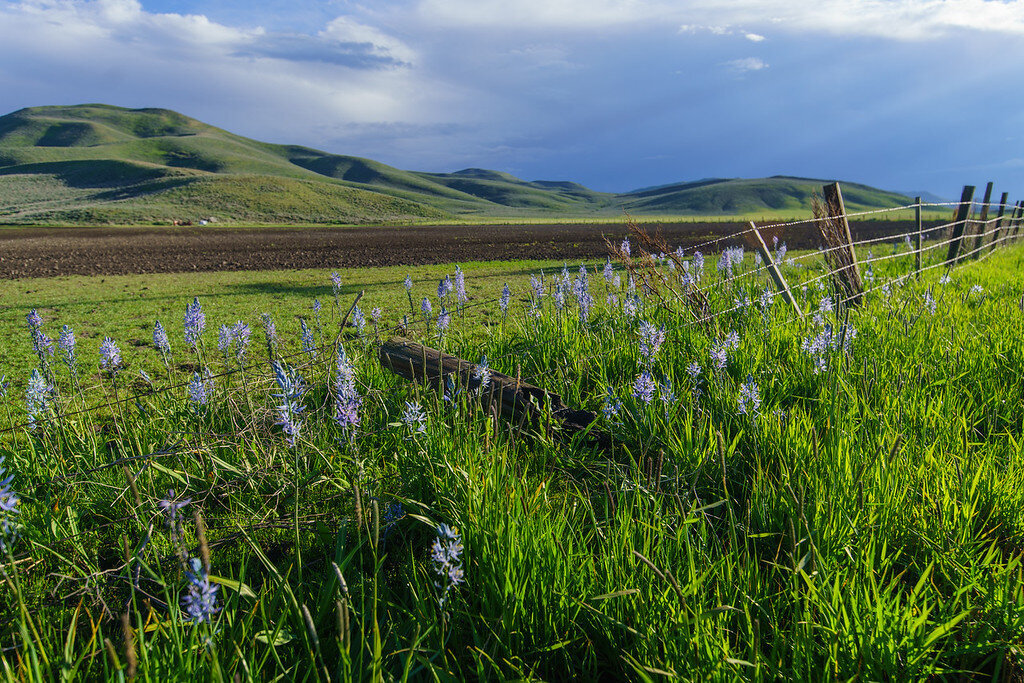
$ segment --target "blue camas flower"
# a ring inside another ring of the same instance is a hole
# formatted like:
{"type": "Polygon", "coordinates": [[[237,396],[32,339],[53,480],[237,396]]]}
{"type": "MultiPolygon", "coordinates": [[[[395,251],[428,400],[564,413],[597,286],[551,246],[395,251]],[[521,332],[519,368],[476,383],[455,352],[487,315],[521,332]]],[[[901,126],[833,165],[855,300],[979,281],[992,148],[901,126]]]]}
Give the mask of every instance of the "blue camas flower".
{"type": "Polygon", "coordinates": [[[4,463],[4,456],[0,456],[0,550],[9,552],[18,534],[18,516],[20,512],[19,506],[20,500],[16,493],[12,488],[13,474],[7,475],[4,463]]]}
{"type": "Polygon", "coordinates": [[[184,319],[184,337],[187,345],[195,349],[198,344],[205,327],[206,318],[197,296],[191,304],[187,304],[184,319]]]}
{"type": "Polygon", "coordinates": [[[639,327],[639,347],[642,363],[649,368],[653,363],[654,359],[665,340],[666,334],[665,326],[663,325],[659,328],[648,322],[642,321],[639,327]]]}
{"type": "Polygon", "coordinates": [[[435,586],[439,592],[439,604],[443,607],[447,600],[450,592],[465,581],[465,575],[462,566],[462,555],[464,550],[458,530],[441,523],[437,528],[437,535],[431,547],[431,558],[435,565],[434,569],[437,576],[435,586]]]}
{"type": "Polygon", "coordinates": [[[752,376],[748,375],[747,380],[741,386],[738,401],[738,413],[742,415],[748,415],[754,419],[758,416],[761,403],[758,386],[754,381],[752,376]]]}
{"type": "Polygon", "coordinates": [[[279,420],[278,424],[287,436],[289,445],[295,446],[303,423],[299,417],[305,409],[301,402],[307,388],[303,380],[296,370],[275,361],[273,367],[280,393],[272,395],[280,401],[277,409],[279,420]]]}
{"type": "Polygon", "coordinates": [[[401,417],[401,421],[407,426],[412,434],[421,433],[425,433],[426,429],[426,414],[418,402],[406,402],[404,411],[401,417]]]}
{"type": "Polygon", "coordinates": [[[211,394],[213,383],[213,379],[203,375],[196,371],[187,388],[188,398],[193,403],[196,408],[207,405],[211,394]]]}
{"type": "Polygon", "coordinates": [[[107,372],[112,377],[116,375],[122,365],[122,361],[119,347],[113,339],[106,337],[101,344],[100,349],[100,360],[99,367],[107,372]]]}
{"type": "Polygon", "coordinates": [[[53,387],[37,369],[33,369],[26,388],[26,408],[28,416],[29,429],[35,430],[39,419],[45,417],[50,410],[50,402],[52,397],[53,387]]]}
{"type": "Polygon", "coordinates": [[[191,558],[186,574],[187,586],[186,593],[181,600],[182,606],[190,622],[194,624],[209,622],[219,609],[217,602],[218,585],[211,582],[201,560],[197,558],[191,558]]]}
{"type": "Polygon", "coordinates": [[[634,382],[633,393],[633,397],[641,401],[645,404],[649,404],[653,400],[656,387],[655,382],[651,374],[648,370],[643,370],[636,378],[634,382]]]}
{"type": "Polygon", "coordinates": [[[335,414],[334,418],[338,425],[344,428],[356,428],[360,422],[359,410],[362,400],[356,387],[355,369],[345,354],[343,347],[339,344],[337,351],[337,359],[336,363],[337,375],[335,385],[335,414]]]}
{"type": "Polygon", "coordinates": [[[158,350],[165,359],[170,356],[170,348],[168,335],[165,329],[159,320],[157,320],[154,325],[153,336],[154,347],[158,350]]]}

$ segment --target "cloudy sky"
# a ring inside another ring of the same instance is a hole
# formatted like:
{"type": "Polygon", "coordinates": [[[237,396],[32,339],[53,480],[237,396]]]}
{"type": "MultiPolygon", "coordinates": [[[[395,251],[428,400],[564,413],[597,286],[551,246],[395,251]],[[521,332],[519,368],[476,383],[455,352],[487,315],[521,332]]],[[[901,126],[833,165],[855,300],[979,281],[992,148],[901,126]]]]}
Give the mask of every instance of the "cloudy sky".
{"type": "Polygon", "coordinates": [[[0,2],[0,111],[7,112],[26,106],[99,102],[131,107],[167,107],[246,136],[374,158],[410,170],[448,171],[474,166],[507,171],[526,179],[572,179],[599,190],[620,191],[681,180],[785,174],[859,181],[891,189],[958,196],[961,184],[992,181],[1015,196],[1024,191],[1024,0],[375,0],[371,2],[284,0],[33,0],[0,2]]]}

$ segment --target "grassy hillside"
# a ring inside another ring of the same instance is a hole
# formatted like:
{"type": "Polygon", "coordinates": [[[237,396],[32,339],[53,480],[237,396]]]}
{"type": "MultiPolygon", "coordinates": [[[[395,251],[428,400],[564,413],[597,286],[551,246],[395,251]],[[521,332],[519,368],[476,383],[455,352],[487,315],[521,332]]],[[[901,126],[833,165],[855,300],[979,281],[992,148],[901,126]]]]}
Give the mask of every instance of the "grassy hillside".
{"type": "MultiPolygon", "coordinates": [[[[135,109],[92,104],[28,108],[0,117],[0,221],[8,223],[156,222],[214,216],[221,221],[255,223],[302,222],[368,223],[386,221],[448,220],[453,218],[608,217],[628,212],[637,215],[701,215],[806,213],[811,195],[823,181],[794,178],[711,180],[663,186],[623,194],[601,193],[569,181],[524,181],[507,173],[473,168],[450,173],[407,172],[370,159],[333,154],[302,146],[269,144],[239,136],[166,109],[135,109]]],[[[856,185],[843,186],[850,208],[873,208],[906,203],[905,196],[856,185]]]]}

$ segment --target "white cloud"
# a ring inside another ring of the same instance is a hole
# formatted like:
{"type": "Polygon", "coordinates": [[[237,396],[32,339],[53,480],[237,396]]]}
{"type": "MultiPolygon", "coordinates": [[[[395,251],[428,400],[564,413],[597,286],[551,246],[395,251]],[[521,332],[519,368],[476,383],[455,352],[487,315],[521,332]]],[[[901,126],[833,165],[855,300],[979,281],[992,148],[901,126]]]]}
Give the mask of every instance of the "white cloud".
{"type": "Polygon", "coordinates": [[[751,57],[732,60],[723,63],[722,65],[737,73],[744,73],[752,71],[759,71],[768,68],[769,65],[759,58],[751,57]]]}
{"type": "MultiPolygon", "coordinates": [[[[795,32],[824,32],[845,35],[873,36],[902,40],[934,39],[959,29],[999,33],[1024,34],[1024,0],[682,0],[675,2],[660,0],[416,0],[417,20],[427,24],[455,27],[530,30],[561,30],[588,31],[596,28],[624,30],[640,25],[682,24],[682,33],[701,30],[728,36],[737,25],[795,32]]],[[[741,32],[752,41],[762,34],[741,32]]]]}
{"type": "Polygon", "coordinates": [[[761,42],[765,40],[765,36],[759,34],[753,33],[745,33],[744,36],[747,40],[754,42],[761,42]]]}

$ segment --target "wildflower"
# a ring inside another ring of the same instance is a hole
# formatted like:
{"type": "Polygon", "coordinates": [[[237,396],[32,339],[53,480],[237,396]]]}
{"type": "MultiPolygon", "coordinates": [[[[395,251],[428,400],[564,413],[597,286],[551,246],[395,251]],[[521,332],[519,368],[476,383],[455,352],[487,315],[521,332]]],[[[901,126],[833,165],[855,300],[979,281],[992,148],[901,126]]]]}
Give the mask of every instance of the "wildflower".
{"type": "Polygon", "coordinates": [[[490,385],[491,379],[491,372],[486,355],[481,357],[480,361],[474,369],[472,375],[473,378],[479,382],[478,388],[482,393],[490,385]]]}
{"type": "Polygon", "coordinates": [[[52,339],[38,328],[33,328],[31,332],[33,347],[34,351],[40,359],[40,363],[45,366],[47,361],[47,358],[53,354],[53,344],[52,339]]]}
{"type": "Polygon", "coordinates": [[[457,302],[460,307],[465,305],[468,300],[468,296],[466,291],[464,274],[460,266],[456,265],[455,269],[454,286],[456,294],[457,302]]]}
{"type": "Polygon", "coordinates": [[[634,295],[627,295],[623,300],[623,312],[627,318],[632,319],[636,318],[639,313],[641,306],[641,302],[638,296],[634,295]]]}
{"type": "Polygon", "coordinates": [[[451,590],[464,582],[464,573],[461,562],[464,549],[458,531],[444,524],[440,524],[437,528],[437,536],[432,544],[431,553],[431,558],[435,565],[435,572],[438,576],[434,586],[439,590],[439,604],[443,607],[451,590]]]}
{"type": "Polygon", "coordinates": [[[307,324],[304,318],[300,318],[302,350],[309,355],[311,359],[315,360],[317,355],[317,350],[315,340],[312,333],[307,324]]]}
{"type": "Polygon", "coordinates": [[[621,289],[621,276],[617,274],[616,274],[613,279],[612,284],[613,286],[616,290],[621,289]]]}
{"type": "Polygon", "coordinates": [[[307,388],[303,380],[295,370],[275,361],[273,365],[275,379],[281,392],[272,395],[280,401],[277,407],[279,420],[278,424],[286,435],[290,446],[295,446],[302,424],[299,415],[305,410],[301,402],[307,388]]]}
{"type": "Polygon", "coordinates": [[[212,390],[213,380],[207,376],[205,377],[198,372],[195,372],[187,387],[188,399],[197,407],[207,405],[212,390]]]}
{"type": "Polygon", "coordinates": [[[221,325],[218,331],[218,348],[224,355],[226,362],[228,357],[228,351],[232,340],[230,327],[226,325],[221,325]]]}
{"type": "Polygon", "coordinates": [[[827,295],[822,296],[819,302],[819,313],[823,315],[832,312],[834,309],[833,300],[827,295]]]}
{"type": "Polygon", "coordinates": [[[50,401],[52,397],[53,387],[37,369],[33,369],[26,388],[26,408],[28,416],[29,428],[34,430],[40,417],[44,416],[50,409],[50,401]]]}
{"type": "Polygon", "coordinates": [[[155,323],[153,333],[153,338],[154,346],[165,358],[170,355],[169,339],[165,329],[158,319],[155,323]]]}
{"type": "Polygon", "coordinates": [[[236,360],[240,365],[244,360],[245,356],[250,339],[251,333],[249,325],[243,321],[237,321],[231,328],[232,343],[236,360]]]}
{"type": "Polygon", "coordinates": [[[658,389],[659,397],[666,406],[673,404],[677,398],[674,392],[671,379],[665,376],[659,384],[658,389]]]}
{"type": "Polygon", "coordinates": [[[703,254],[699,251],[695,251],[691,260],[692,266],[691,270],[693,279],[695,283],[700,281],[703,275],[704,269],[704,264],[705,260],[703,254]]]}
{"type": "Polygon", "coordinates": [[[182,607],[188,616],[188,620],[194,624],[209,622],[213,616],[219,609],[217,605],[217,593],[220,586],[211,582],[207,572],[201,560],[197,558],[192,558],[189,562],[189,571],[186,572],[187,592],[181,599],[182,607]]]}
{"type": "Polygon", "coordinates": [[[184,320],[184,335],[186,343],[194,349],[197,345],[205,328],[205,316],[197,296],[192,303],[187,305],[184,320]]]}
{"type": "Polygon", "coordinates": [[[77,375],[76,339],[72,328],[65,324],[62,328],[58,341],[58,346],[62,352],[64,361],[72,375],[77,375]]]}
{"type": "Polygon", "coordinates": [[[407,293],[411,293],[412,287],[413,287],[413,283],[410,275],[407,275],[404,281],[404,286],[407,292],[407,293]]]}
{"type": "Polygon", "coordinates": [[[700,375],[702,371],[701,366],[695,361],[688,366],[687,365],[686,371],[693,381],[696,381],[700,375]]]}
{"type": "Polygon", "coordinates": [[[416,402],[406,402],[404,411],[401,417],[401,421],[410,429],[411,433],[425,433],[426,429],[426,415],[421,406],[416,402]]]}
{"type": "Polygon", "coordinates": [[[948,284],[952,281],[950,276],[948,272],[941,276],[939,280],[939,284],[942,285],[948,284]]]}
{"type": "Polygon", "coordinates": [[[444,306],[442,306],[438,315],[436,324],[438,332],[442,335],[446,332],[450,325],[450,314],[444,306]]]}
{"type": "Polygon", "coordinates": [[[122,360],[120,354],[120,350],[113,339],[106,337],[103,341],[100,347],[100,368],[107,371],[111,376],[116,375],[122,364],[122,360]]]}
{"type": "Polygon", "coordinates": [[[439,283],[437,292],[439,300],[443,301],[451,292],[453,289],[453,284],[450,277],[447,274],[439,283]]]}
{"type": "Polygon", "coordinates": [[[318,298],[314,298],[312,306],[312,310],[314,311],[314,315],[318,317],[322,309],[322,305],[318,298]]]}
{"type": "Polygon", "coordinates": [[[767,286],[758,299],[758,303],[763,314],[767,316],[775,297],[775,295],[767,286]]]}
{"type": "Polygon", "coordinates": [[[342,427],[357,427],[360,423],[359,409],[362,399],[356,388],[355,373],[354,367],[347,357],[341,344],[339,344],[337,350],[337,358],[336,362],[337,376],[335,384],[335,421],[342,427]]]}
{"type": "Polygon", "coordinates": [[[421,310],[426,321],[430,321],[432,310],[432,305],[428,298],[424,297],[421,303],[421,310]]]}
{"type": "Polygon", "coordinates": [[[622,242],[620,246],[620,250],[623,255],[627,257],[631,257],[631,247],[630,242],[628,237],[625,237],[622,242]]]}
{"type": "Polygon", "coordinates": [[[382,311],[380,307],[373,307],[371,310],[370,316],[375,326],[379,325],[381,321],[382,317],[382,311]]]}
{"type": "Polygon", "coordinates": [[[828,364],[828,360],[832,353],[839,351],[848,352],[853,340],[856,336],[856,329],[850,326],[844,325],[840,328],[840,333],[836,335],[831,325],[824,325],[822,331],[816,335],[804,339],[801,345],[801,349],[810,356],[814,364],[814,374],[826,371],[828,364]]]}
{"type": "Polygon", "coordinates": [[[32,330],[37,329],[41,327],[43,321],[41,317],[38,313],[36,309],[32,309],[26,316],[26,321],[31,331],[32,330]]]}
{"type": "Polygon", "coordinates": [[[663,325],[659,328],[643,320],[640,324],[639,333],[640,338],[639,345],[640,352],[644,365],[650,367],[653,363],[654,359],[665,340],[666,334],[665,326],[663,325]]]}
{"type": "Polygon", "coordinates": [[[728,346],[716,341],[709,349],[709,355],[712,365],[719,370],[726,368],[728,357],[727,353],[728,349],[728,346]]]}
{"type": "Polygon", "coordinates": [[[339,274],[335,271],[330,274],[330,278],[335,295],[337,295],[340,291],[342,283],[342,280],[339,274]]]}
{"type": "Polygon", "coordinates": [[[365,316],[361,309],[357,305],[354,306],[352,315],[353,319],[353,324],[360,335],[364,332],[366,324],[365,316]]]}
{"type": "Polygon", "coordinates": [[[261,316],[266,345],[268,353],[268,357],[273,358],[278,344],[278,339],[276,329],[276,325],[271,316],[264,312],[261,316]]]}
{"type": "Polygon", "coordinates": [[[924,294],[923,301],[925,306],[931,314],[935,314],[937,309],[937,303],[932,294],[931,290],[927,290],[924,294]]]}
{"type": "Polygon", "coordinates": [[[615,396],[611,387],[608,387],[604,402],[601,409],[602,414],[607,420],[611,420],[619,415],[623,406],[622,401],[615,396]]]}
{"type": "Polygon", "coordinates": [[[0,400],[2,400],[6,397],[10,384],[5,375],[0,374],[0,400]]]}
{"type": "Polygon", "coordinates": [[[179,500],[176,499],[174,489],[169,489],[167,498],[159,500],[157,504],[164,515],[166,524],[173,529],[175,525],[179,523],[181,510],[193,501],[191,498],[187,498],[179,500]]]}
{"type": "Polygon", "coordinates": [[[656,385],[652,376],[648,370],[645,370],[638,375],[634,382],[633,393],[633,397],[648,405],[653,399],[656,385]]]}
{"type": "Polygon", "coordinates": [[[724,340],[724,344],[726,348],[733,350],[738,349],[740,340],[738,333],[734,331],[730,331],[726,336],[724,340]]]}
{"type": "Polygon", "coordinates": [[[981,295],[984,291],[984,290],[980,285],[976,284],[975,283],[970,290],[971,295],[972,294],[976,294],[981,295]]]}
{"type": "Polygon", "coordinates": [[[604,266],[603,272],[603,276],[606,282],[606,283],[610,284],[613,280],[614,274],[613,266],[609,257],[604,266]]]}
{"type": "Polygon", "coordinates": [[[747,381],[741,385],[738,403],[738,410],[739,414],[748,415],[753,418],[758,417],[761,401],[758,386],[753,380],[752,376],[748,375],[747,381]]]}
{"type": "Polygon", "coordinates": [[[0,551],[9,551],[18,534],[18,528],[17,517],[20,512],[19,507],[20,499],[12,488],[13,474],[7,475],[4,463],[4,456],[0,456],[0,551]]]}
{"type": "Polygon", "coordinates": [[[554,295],[554,299],[556,310],[560,311],[563,310],[565,302],[565,296],[561,283],[557,283],[555,287],[554,295]]]}
{"type": "Polygon", "coordinates": [[[535,301],[539,302],[544,296],[543,274],[539,279],[536,275],[531,275],[530,280],[532,290],[535,301]]]}
{"type": "Polygon", "coordinates": [[[756,267],[759,268],[763,265],[763,260],[760,253],[755,253],[754,258],[754,262],[756,267]]]}
{"type": "Polygon", "coordinates": [[[507,283],[505,283],[502,292],[499,302],[499,306],[503,314],[503,318],[507,314],[507,310],[509,305],[511,294],[510,288],[507,283]]]}
{"type": "Polygon", "coordinates": [[[777,263],[782,263],[785,259],[787,248],[786,243],[782,241],[782,244],[777,246],[776,251],[775,259],[777,263]]]}

